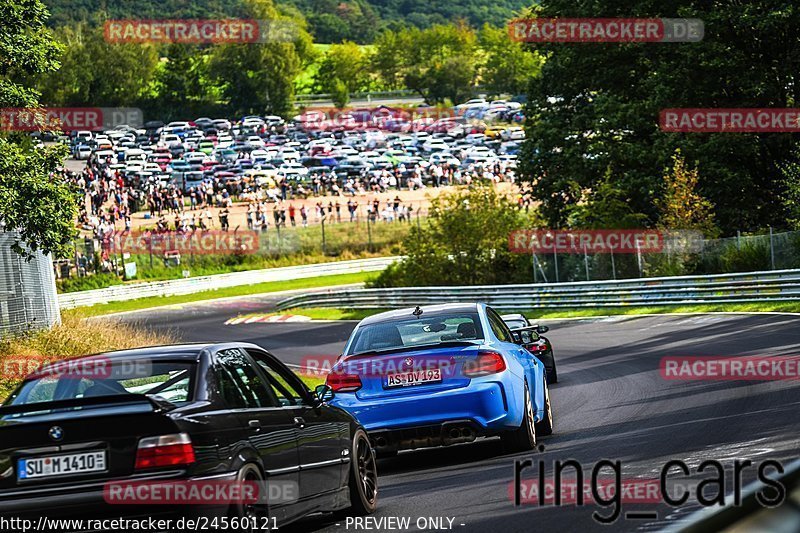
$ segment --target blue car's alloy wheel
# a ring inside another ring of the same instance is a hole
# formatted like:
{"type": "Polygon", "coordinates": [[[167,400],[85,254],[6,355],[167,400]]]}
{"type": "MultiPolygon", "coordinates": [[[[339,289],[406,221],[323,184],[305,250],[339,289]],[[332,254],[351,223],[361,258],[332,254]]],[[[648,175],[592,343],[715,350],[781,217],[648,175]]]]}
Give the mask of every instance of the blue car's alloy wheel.
{"type": "Polygon", "coordinates": [[[536,427],[533,406],[527,382],[525,382],[524,393],[524,414],[522,422],[519,428],[500,436],[507,451],[512,452],[518,452],[531,450],[535,448],[536,444],[536,427]]]}
{"type": "Polygon", "coordinates": [[[553,431],[553,416],[548,385],[546,381],[543,385],[544,389],[545,407],[545,411],[543,420],[535,425],[537,434],[544,436],[552,435],[553,431]]]}

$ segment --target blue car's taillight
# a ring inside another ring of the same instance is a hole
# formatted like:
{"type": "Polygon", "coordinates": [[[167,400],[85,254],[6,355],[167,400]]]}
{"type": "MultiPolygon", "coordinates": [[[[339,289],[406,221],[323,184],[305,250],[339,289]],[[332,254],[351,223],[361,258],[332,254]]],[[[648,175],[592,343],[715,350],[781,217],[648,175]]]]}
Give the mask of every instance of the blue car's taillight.
{"type": "Polygon", "coordinates": [[[498,373],[506,370],[507,366],[501,354],[491,351],[481,351],[474,360],[469,360],[465,361],[463,368],[464,375],[471,378],[484,376],[498,373]]]}
{"type": "Polygon", "coordinates": [[[346,373],[341,370],[334,369],[327,377],[326,384],[335,392],[354,392],[362,388],[362,383],[358,375],[346,373]]]}

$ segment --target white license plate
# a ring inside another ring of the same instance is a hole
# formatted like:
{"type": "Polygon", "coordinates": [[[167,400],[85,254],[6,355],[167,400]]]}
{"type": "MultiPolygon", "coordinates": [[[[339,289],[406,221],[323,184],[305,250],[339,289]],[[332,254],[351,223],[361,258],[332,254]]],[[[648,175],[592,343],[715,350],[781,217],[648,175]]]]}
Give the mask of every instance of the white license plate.
{"type": "Polygon", "coordinates": [[[18,479],[22,480],[100,472],[106,471],[106,451],[95,451],[90,452],[46,457],[26,458],[18,460],[18,479]]]}
{"type": "Polygon", "coordinates": [[[389,374],[387,376],[387,387],[401,387],[418,385],[427,383],[442,382],[441,369],[436,369],[432,369],[389,374]]]}

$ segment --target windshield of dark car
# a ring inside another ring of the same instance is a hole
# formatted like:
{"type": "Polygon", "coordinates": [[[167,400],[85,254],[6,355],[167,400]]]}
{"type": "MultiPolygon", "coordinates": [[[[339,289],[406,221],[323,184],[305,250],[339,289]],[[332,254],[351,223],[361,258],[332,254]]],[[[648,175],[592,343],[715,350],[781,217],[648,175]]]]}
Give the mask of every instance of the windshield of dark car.
{"type": "Polygon", "coordinates": [[[436,344],[444,342],[479,340],[484,339],[481,323],[477,312],[454,312],[450,313],[425,314],[419,317],[412,316],[371,323],[360,326],[355,333],[347,355],[351,355],[365,352],[391,350],[399,348],[436,344]]]}
{"type": "Polygon", "coordinates": [[[149,360],[111,360],[99,358],[93,365],[65,364],[58,363],[44,368],[28,377],[9,398],[4,405],[22,405],[73,399],[134,394],[151,395],[174,404],[181,404],[190,400],[194,384],[195,364],[190,362],[153,362],[149,360]]]}

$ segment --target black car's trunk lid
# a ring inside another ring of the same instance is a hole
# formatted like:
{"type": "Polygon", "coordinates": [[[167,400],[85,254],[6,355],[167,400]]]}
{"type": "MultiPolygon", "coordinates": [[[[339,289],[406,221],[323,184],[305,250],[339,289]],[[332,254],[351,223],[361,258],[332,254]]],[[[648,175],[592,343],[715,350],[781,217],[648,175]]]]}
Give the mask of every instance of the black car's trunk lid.
{"type": "Polygon", "coordinates": [[[74,484],[76,480],[93,481],[130,476],[134,471],[136,451],[140,437],[178,433],[177,427],[168,414],[173,406],[167,402],[143,395],[130,394],[126,395],[74,399],[0,407],[0,491],[70,484],[74,484]],[[67,455],[71,464],[64,469],[69,473],[40,476],[44,463],[65,462],[67,455]],[[27,465],[33,465],[28,473],[24,472],[27,465]]]}

